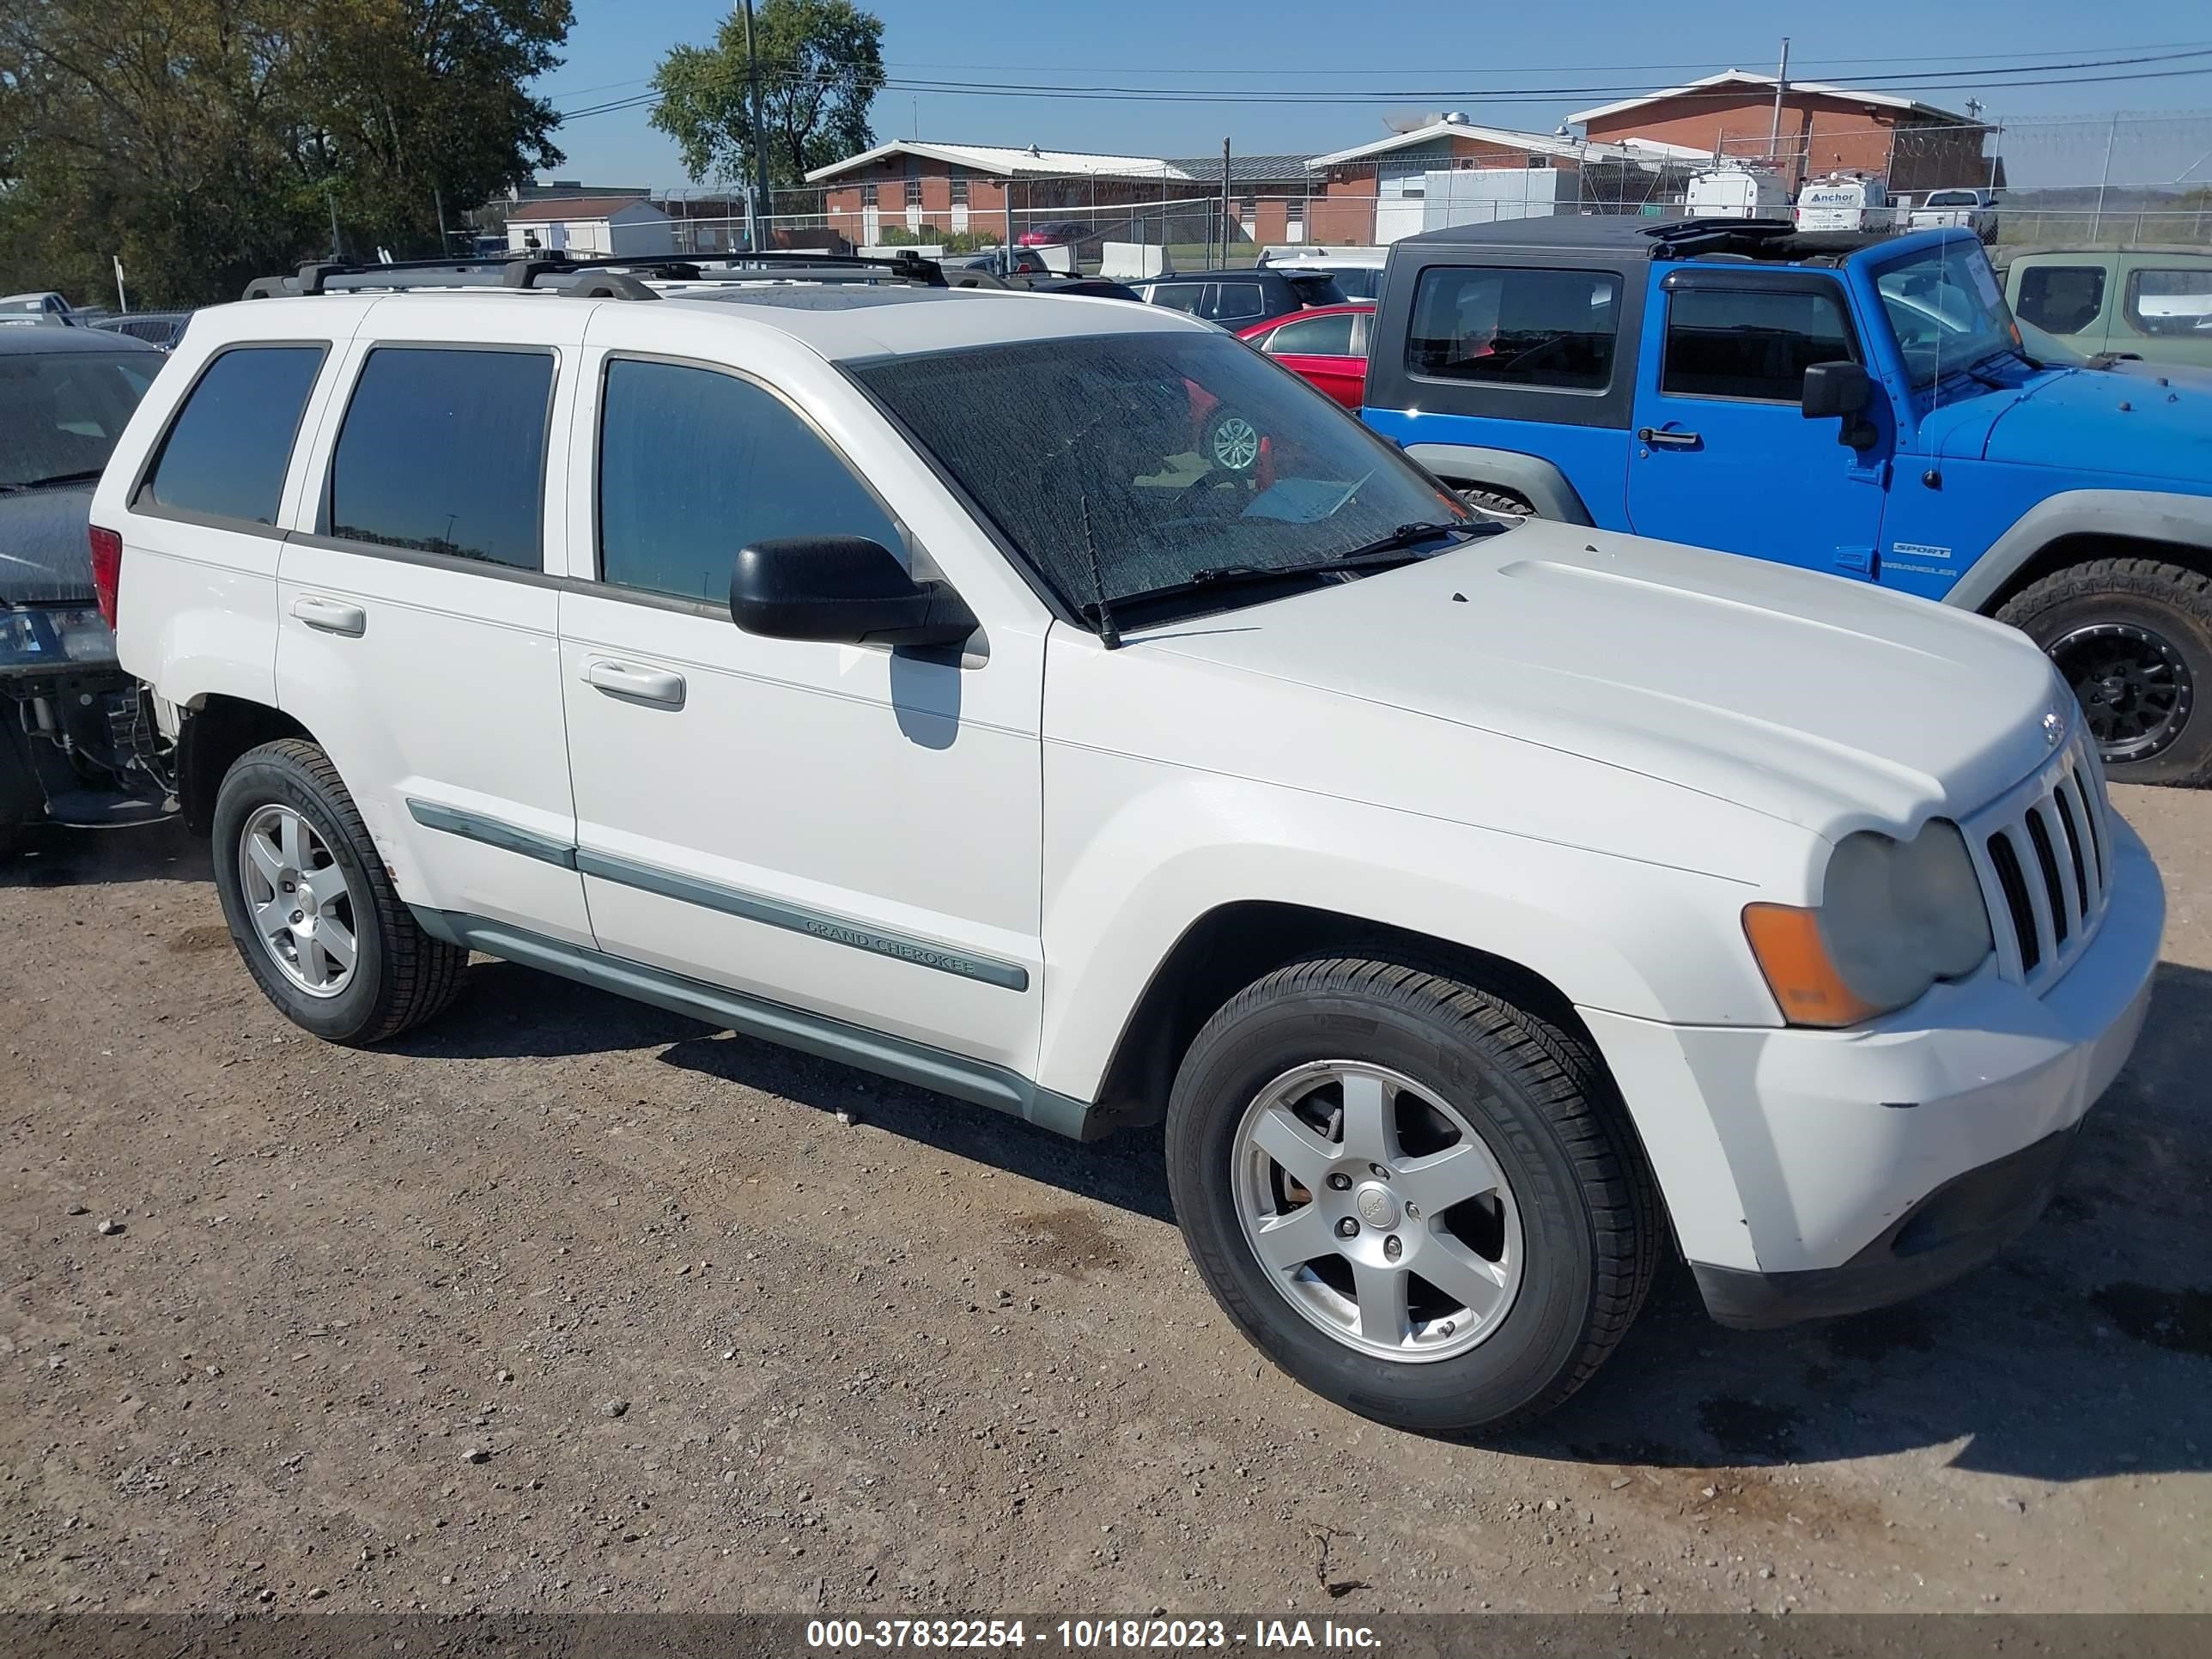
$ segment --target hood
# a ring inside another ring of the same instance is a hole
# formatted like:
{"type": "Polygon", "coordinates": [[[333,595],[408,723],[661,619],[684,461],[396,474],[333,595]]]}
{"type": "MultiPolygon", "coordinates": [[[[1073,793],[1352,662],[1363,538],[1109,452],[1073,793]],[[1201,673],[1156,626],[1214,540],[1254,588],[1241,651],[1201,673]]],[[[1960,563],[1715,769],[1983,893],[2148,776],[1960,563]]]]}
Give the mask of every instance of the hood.
{"type": "MultiPolygon", "coordinates": [[[[2029,383],[2002,408],[1988,428],[1982,458],[1993,461],[2154,478],[2199,493],[2212,491],[2212,390],[2202,380],[2131,373],[2118,374],[2095,369],[2075,369],[2044,376],[2029,383]]],[[[1946,454],[1967,453],[1946,445],[1946,454]]]]}
{"type": "Polygon", "coordinates": [[[2051,753],[2043,716],[2054,707],[2069,722],[2073,713],[2046,659],[2024,635],[2002,624],[1849,580],[1726,554],[1534,520],[1439,557],[1346,584],[1133,636],[1149,647],[1534,744],[1701,793],[1832,837],[1866,825],[1910,830],[1928,816],[1971,813],[2027,775],[2051,753]]]}
{"type": "Polygon", "coordinates": [[[0,494],[0,603],[21,605],[92,600],[94,594],[88,533],[93,485],[83,483],[0,494]]]}

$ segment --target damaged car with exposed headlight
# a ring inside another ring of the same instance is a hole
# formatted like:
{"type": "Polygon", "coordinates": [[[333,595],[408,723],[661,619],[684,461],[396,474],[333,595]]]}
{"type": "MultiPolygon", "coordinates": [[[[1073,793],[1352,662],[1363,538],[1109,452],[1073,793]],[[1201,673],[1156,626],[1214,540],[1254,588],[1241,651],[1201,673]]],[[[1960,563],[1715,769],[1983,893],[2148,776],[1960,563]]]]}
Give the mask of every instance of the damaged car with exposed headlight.
{"type": "Polygon", "coordinates": [[[124,337],[76,329],[42,328],[0,331],[0,855],[13,850],[27,830],[44,823],[101,828],[155,822],[173,810],[163,744],[149,719],[138,684],[118,665],[113,633],[112,557],[89,527],[89,501],[110,453],[166,359],[158,349],[124,337]],[[101,590],[103,562],[112,585],[101,590]]]}

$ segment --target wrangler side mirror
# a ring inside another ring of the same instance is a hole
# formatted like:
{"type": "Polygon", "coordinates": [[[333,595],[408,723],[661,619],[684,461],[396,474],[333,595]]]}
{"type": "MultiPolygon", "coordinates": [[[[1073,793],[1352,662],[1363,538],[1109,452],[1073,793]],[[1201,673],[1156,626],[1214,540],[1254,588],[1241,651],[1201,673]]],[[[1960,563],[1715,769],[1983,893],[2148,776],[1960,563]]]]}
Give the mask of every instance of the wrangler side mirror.
{"type": "Polygon", "coordinates": [[[1878,441],[1878,431],[1863,416],[1872,399],[1872,383],[1864,368],[1855,362],[1838,361],[1813,364],[1805,370],[1801,398],[1802,415],[1809,419],[1839,417],[1843,423],[1838,441],[1863,451],[1878,441]]]}

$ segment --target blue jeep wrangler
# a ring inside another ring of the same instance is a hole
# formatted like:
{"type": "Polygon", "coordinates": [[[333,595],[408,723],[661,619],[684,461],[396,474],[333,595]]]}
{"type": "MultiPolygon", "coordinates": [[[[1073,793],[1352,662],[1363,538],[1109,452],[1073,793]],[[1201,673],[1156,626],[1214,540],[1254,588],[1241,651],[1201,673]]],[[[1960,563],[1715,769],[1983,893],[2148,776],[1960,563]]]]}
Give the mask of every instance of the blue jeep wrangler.
{"type": "Polygon", "coordinates": [[[2212,781],[2212,711],[2195,711],[2195,691],[2212,689],[2212,376],[2045,366],[2025,350],[1978,239],[1960,228],[1893,235],[1800,234],[1786,221],[1558,216],[1431,231],[1394,245],[1373,337],[1364,420],[1480,506],[1614,529],[1832,572],[2001,617],[2038,640],[2075,690],[2114,780],[2191,785],[2212,781]]]}

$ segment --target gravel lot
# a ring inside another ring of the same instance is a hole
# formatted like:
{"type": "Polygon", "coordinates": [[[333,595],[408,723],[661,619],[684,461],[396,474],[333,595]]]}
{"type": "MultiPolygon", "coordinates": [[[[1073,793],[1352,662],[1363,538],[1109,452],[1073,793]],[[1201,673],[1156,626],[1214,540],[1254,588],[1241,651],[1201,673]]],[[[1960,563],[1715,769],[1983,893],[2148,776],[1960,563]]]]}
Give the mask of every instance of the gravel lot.
{"type": "Polygon", "coordinates": [[[2212,1609],[2212,1127],[2205,1121],[2212,1052],[2212,797],[2117,791],[2169,881],[2168,957],[2142,1050],[2091,1121],[2052,1214],[2000,1264],[1915,1305],[1816,1328],[1740,1335],[1709,1325],[1677,1271],[1602,1377],[1540,1432],[1495,1450],[1441,1445],[1381,1430],[1319,1402],[1255,1360],[1184,1265],[1151,1133],[1083,1150],[1000,1116],[733,1037],[511,966],[479,961],[461,1005],[434,1026],[373,1054],[325,1048],[285,1024],[247,981],[218,916],[204,850],[180,834],[51,838],[0,879],[0,1607],[24,1609],[676,1610],[1062,1613],[1518,1609],[2212,1609]]]}

